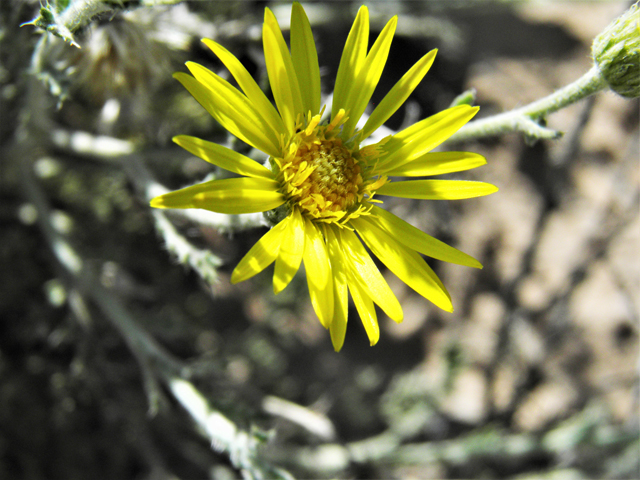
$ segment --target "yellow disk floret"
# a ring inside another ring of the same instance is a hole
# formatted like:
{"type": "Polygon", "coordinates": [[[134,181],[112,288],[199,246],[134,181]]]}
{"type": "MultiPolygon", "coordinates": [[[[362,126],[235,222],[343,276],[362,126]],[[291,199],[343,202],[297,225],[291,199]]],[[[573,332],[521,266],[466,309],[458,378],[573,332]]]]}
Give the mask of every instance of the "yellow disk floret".
{"type": "Polygon", "coordinates": [[[386,178],[372,182],[365,178],[368,165],[371,159],[371,152],[361,152],[358,147],[352,148],[344,144],[343,140],[337,137],[340,125],[348,119],[342,110],[328,125],[318,126],[321,115],[307,118],[306,127],[299,123],[295,134],[285,149],[286,156],[274,159],[279,171],[278,176],[282,191],[287,198],[290,207],[300,209],[302,214],[314,220],[332,223],[337,222],[343,223],[348,220],[369,212],[371,206],[364,200],[371,201],[373,190],[386,182],[386,178]]]}
{"type": "Polygon", "coordinates": [[[290,164],[292,171],[295,171],[293,184],[299,192],[298,204],[314,216],[319,216],[326,211],[333,212],[343,212],[349,210],[357,200],[361,200],[362,195],[359,188],[362,184],[361,168],[353,157],[348,149],[344,147],[340,139],[332,140],[317,141],[313,143],[301,145],[297,150],[290,164]]]}

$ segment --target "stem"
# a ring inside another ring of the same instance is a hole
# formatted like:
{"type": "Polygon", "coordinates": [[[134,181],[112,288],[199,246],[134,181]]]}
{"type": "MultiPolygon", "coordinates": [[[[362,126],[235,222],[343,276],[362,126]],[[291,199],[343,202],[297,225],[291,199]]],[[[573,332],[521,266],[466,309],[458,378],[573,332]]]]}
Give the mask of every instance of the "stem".
{"type": "Polygon", "coordinates": [[[81,27],[89,23],[95,17],[100,14],[113,10],[112,5],[102,0],[72,0],[66,9],[60,13],[56,19],[56,24],[60,27],[66,28],[71,33],[75,33],[81,27]]]}
{"type": "Polygon", "coordinates": [[[557,138],[559,133],[540,125],[535,121],[608,87],[600,72],[595,64],[590,70],[577,80],[548,96],[517,109],[490,117],[472,122],[461,128],[457,133],[450,137],[449,142],[459,142],[497,135],[509,132],[520,131],[534,138],[557,138]]]}
{"type": "Polygon", "coordinates": [[[212,408],[207,400],[199,390],[195,388],[193,384],[178,377],[167,379],[167,385],[175,399],[185,408],[211,443],[213,449],[228,453],[231,464],[241,470],[243,478],[252,479],[295,480],[287,471],[264,462],[260,457],[258,447],[261,440],[256,432],[243,429],[230,420],[220,412],[212,408]]]}

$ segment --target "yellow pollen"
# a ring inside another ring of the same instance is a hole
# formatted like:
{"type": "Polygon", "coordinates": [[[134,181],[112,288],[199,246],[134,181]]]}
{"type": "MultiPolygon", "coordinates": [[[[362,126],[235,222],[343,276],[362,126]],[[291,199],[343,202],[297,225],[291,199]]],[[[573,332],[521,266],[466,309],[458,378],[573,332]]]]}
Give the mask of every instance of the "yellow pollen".
{"type": "Polygon", "coordinates": [[[360,166],[340,139],[317,139],[304,143],[298,147],[294,155],[288,158],[288,166],[292,175],[288,189],[293,200],[305,211],[313,217],[342,217],[354,204],[362,199],[361,186],[363,182],[360,166]]]}

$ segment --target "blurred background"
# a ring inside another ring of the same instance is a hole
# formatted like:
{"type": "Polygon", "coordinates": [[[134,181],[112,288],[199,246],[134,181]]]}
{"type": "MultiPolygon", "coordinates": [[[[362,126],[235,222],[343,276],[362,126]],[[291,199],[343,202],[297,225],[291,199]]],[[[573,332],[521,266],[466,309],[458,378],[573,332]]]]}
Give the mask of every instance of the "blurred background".
{"type": "MultiPolygon", "coordinates": [[[[453,177],[493,182],[501,191],[488,197],[454,202],[433,202],[387,199],[384,206],[428,233],[480,259],[483,271],[429,260],[451,293],[456,311],[443,313],[384,270],[384,274],[405,309],[405,320],[399,326],[380,313],[381,341],[371,348],[354,309],[343,350],[338,354],[312,311],[302,273],[279,296],[273,296],[270,270],[234,287],[229,280],[233,267],[267,229],[244,227],[241,218],[218,230],[205,218],[169,212],[151,212],[147,198],[160,188],[176,189],[216,173],[211,166],[171,143],[174,134],[195,135],[255,155],[216,124],[171,75],[191,59],[228,78],[225,68],[199,40],[210,37],[233,52],[268,92],[260,34],[265,6],[273,9],[288,39],[290,2],[161,1],[61,2],[59,16],[87,7],[91,21],[76,29],[72,43],[22,24],[38,17],[39,1],[2,0],[0,12],[0,479],[229,479],[256,475],[223,445],[211,444],[174,394],[167,379],[181,377],[197,388],[213,408],[254,437],[258,463],[280,468],[299,478],[410,478],[625,479],[640,478],[638,339],[640,303],[639,102],[604,92],[550,116],[546,125],[565,133],[560,140],[531,142],[516,133],[447,147],[486,155],[488,165],[453,177]]],[[[374,103],[429,49],[440,50],[429,74],[387,126],[394,131],[448,107],[458,94],[474,87],[481,118],[524,105],[576,80],[591,67],[590,41],[631,4],[627,2],[516,2],[512,1],[369,1],[373,39],[392,15],[399,15],[398,28],[374,103]]],[[[305,2],[318,49],[324,95],[330,95],[342,49],[360,2],[305,2]]]]}

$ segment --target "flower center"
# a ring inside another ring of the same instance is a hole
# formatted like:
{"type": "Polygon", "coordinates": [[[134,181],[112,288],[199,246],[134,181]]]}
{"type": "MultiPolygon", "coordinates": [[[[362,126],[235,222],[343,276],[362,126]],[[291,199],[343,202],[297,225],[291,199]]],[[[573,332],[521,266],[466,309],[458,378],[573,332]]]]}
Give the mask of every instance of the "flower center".
{"type": "Polygon", "coordinates": [[[316,221],[344,224],[353,218],[367,214],[371,208],[369,203],[378,201],[372,199],[375,190],[387,179],[369,179],[365,167],[372,158],[377,156],[376,150],[369,147],[358,149],[348,148],[338,136],[340,132],[338,127],[346,120],[345,112],[341,109],[339,113],[328,125],[319,125],[321,115],[308,118],[305,126],[300,122],[296,127],[297,132],[289,142],[283,146],[283,156],[272,160],[277,168],[282,193],[287,197],[289,208],[299,208],[302,214],[316,221]]]}
{"type": "Polygon", "coordinates": [[[299,181],[297,186],[300,190],[298,202],[301,207],[313,216],[320,216],[324,213],[333,212],[347,212],[362,196],[359,192],[359,187],[363,183],[360,167],[347,148],[342,145],[342,141],[337,139],[303,145],[299,147],[292,162],[292,170],[299,181]]]}

